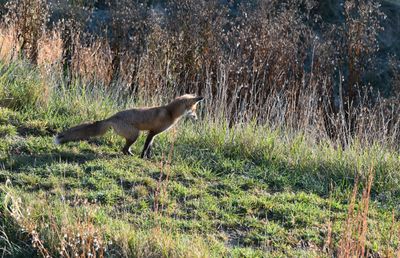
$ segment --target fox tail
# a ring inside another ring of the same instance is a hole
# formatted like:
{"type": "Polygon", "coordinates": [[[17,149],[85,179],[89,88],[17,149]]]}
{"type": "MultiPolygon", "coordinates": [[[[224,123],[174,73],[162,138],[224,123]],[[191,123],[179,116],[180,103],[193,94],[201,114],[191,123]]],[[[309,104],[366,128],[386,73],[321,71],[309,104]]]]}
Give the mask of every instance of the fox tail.
{"type": "Polygon", "coordinates": [[[91,123],[87,123],[76,126],[68,129],[63,132],[60,133],[55,137],[54,142],[56,144],[61,144],[72,141],[86,140],[92,137],[104,135],[111,126],[112,126],[111,122],[106,119],[107,120],[98,121],[91,123]]]}

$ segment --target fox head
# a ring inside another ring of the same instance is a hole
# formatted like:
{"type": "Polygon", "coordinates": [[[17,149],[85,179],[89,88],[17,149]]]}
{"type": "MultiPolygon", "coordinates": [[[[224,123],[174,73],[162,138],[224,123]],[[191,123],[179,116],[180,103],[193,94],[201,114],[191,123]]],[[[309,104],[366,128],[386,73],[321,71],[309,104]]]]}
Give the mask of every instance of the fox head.
{"type": "Polygon", "coordinates": [[[192,104],[189,108],[186,113],[187,116],[194,120],[197,120],[198,119],[196,111],[197,107],[197,104],[204,99],[204,98],[200,96],[196,98],[194,104],[192,104]]]}
{"type": "Polygon", "coordinates": [[[176,98],[171,104],[174,103],[179,111],[180,115],[184,115],[189,117],[194,120],[198,119],[196,112],[197,104],[204,99],[204,97],[191,94],[186,94],[176,98]]]}

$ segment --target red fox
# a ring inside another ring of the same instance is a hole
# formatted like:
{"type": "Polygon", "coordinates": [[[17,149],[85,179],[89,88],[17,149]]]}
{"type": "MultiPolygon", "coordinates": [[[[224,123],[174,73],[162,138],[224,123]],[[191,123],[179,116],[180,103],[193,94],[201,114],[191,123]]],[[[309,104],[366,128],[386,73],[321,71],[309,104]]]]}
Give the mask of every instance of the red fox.
{"type": "Polygon", "coordinates": [[[130,147],[137,139],[140,131],[148,131],[148,135],[145,142],[143,150],[141,154],[141,158],[145,157],[149,158],[151,154],[151,148],[154,137],[158,134],[172,127],[182,116],[187,115],[197,121],[196,108],[198,103],[204,99],[203,97],[190,94],[186,94],[178,97],[168,104],[163,106],[144,108],[131,109],[119,112],[112,116],[104,120],[79,125],[66,130],[55,137],[55,144],[61,144],[72,141],[86,140],[91,137],[104,135],[109,128],[113,128],[115,133],[125,138],[126,142],[122,150],[125,155],[132,155],[130,147]]]}

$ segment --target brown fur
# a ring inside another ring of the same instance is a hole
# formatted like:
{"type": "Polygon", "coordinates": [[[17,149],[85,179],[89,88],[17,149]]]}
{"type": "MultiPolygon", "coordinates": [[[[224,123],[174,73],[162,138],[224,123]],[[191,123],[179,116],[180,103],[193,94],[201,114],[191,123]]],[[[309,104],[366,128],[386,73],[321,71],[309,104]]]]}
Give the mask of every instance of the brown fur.
{"type": "Polygon", "coordinates": [[[187,113],[197,119],[195,112],[197,104],[203,97],[187,94],[174,99],[171,103],[166,105],[157,107],[131,109],[119,112],[107,119],[100,121],[79,125],[71,128],[57,135],[55,139],[56,143],[60,144],[72,141],[85,140],[91,137],[100,136],[106,133],[109,128],[113,128],[116,134],[120,135],[126,139],[126,143],[122,150],[124,154],[131,154],[130,150],[130,146],[135,142],[139,135],[140,131],[149,131],[141,157],[150,156],[152,143],[154,136],[172,127],[181,117],[187,113]]]}

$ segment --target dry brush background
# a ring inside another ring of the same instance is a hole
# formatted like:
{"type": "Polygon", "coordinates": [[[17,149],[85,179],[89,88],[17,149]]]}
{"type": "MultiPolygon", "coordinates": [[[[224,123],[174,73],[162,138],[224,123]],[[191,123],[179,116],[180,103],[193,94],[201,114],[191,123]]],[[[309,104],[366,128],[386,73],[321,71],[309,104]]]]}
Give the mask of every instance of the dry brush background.
{"type": "Polygon", "coordinates": [[[288,1],[263,0],[253,1],[175,1],[128,1],[124,0],[80,1],[15,0],[3,2],[0,41],[0,56],[3,61],[8,61],[23,57],[38,65],[44,74],[62,73],[67,84],[76,79],[98,84],[115,89],[122,95],[145,99],[167,99],[186,92],[195,92],[206,97],[204,114],[217,121],[225,120],[230,124],[252,121],[277,127],[309,132],[317,138],[329,138],[342,145],[347,145],[354,137],[366,142],[377,140],[397,146],[400,138],[399,99],[400,94],[399,61],[399,5],[394,1],[349,0],[345,1],[316,1],[310,0],[288,1]]]}

